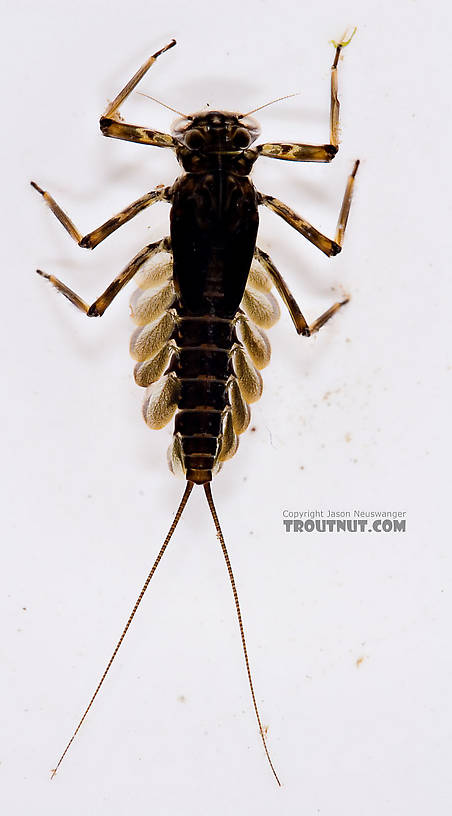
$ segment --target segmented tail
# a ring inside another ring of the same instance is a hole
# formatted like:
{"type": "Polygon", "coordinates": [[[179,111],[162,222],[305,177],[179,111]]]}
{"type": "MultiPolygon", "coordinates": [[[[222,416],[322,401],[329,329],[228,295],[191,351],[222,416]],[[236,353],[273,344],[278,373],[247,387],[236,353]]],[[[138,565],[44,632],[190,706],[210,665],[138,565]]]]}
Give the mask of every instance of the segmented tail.
{"type": "Polygon", "coordinates": [[[140,604],[151,580],[168,545],[175,530],[193,488],[193,482],[187,481],[186,488],[169,531],[137,599],[111,657],[90,701],[73,734],[61,756],[56,766],[51,772],[51,778],[53,779],[69,749],[72,744],[97,696],[104,681],[116,656],[140,604]]]}
{"type": "MultiPolygon", "coordinates": [[[[56,766],[51,772],[51,778],[53,779],[81,727],[99,692],[125,637],[145,593],[177,526],[190,495],[194,485],[192,481],[188,481],[182,498],[169,531],[136,601],[110,659],[94,692],[74,732],[66,746],[56,766]]],[[[209,481],[203,486],[224,556],[233,593],[240,633],[247,674],[254,708],[266,756],[274,776],[279,786],[281,785],[268,751],[263,727],[261,721],[254,690],[248,655],[244,630],[236,585],[228,553],[214,504],[209,481]]]]}
{"type": "Polygon", "coordinates": [[[278,785],[281,786],[281,784],[270,757],[265,737],[265,733],[262,725],[255,695],[250,667],[239,600],[234,577],[228,553],[214,504],[209,481],[204,484],[204,489],[220,543],[226,564],[234,598],[237,616],[240,632],[244,657],[253,704],[265,752],[267,758],[274,776],[278,785]]]}

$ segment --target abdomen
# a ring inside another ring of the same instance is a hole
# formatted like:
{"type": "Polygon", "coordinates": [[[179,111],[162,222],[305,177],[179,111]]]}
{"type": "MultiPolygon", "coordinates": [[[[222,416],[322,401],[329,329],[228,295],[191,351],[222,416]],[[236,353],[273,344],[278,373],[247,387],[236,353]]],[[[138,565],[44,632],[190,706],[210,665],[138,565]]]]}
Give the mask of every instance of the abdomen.
{"type": "Polygon", "coordinates": [[[145,264],[137,277],[140,288],[131,299],[132,316],[141,326],[131,338],[131,355],[139,361],[134,371],[137,383],[148,388],[143,410],[145,420],[151,428],[162,428],[175,415],[174,439],[169,451],[170,468],[196,483],[206,483],[226,459],[232,457],[237,450],[239,434],[246,430],[250,419],[249,404],[259,398],[262,392],[262,380],[258,370],[270,361],[270,346],[261,328],[269,328],[279,317],[278,305],[270,292],[272,284],[265,272],[256,262],[252,264],[257,226],[257,213],[253,216],[254,189],[248,179],[227,180],[221,191],[211,188],[216,179],[205,177],[202,185],[193,183],[189,175],[176,181],[172,214],[172,256],[145,264]]]}

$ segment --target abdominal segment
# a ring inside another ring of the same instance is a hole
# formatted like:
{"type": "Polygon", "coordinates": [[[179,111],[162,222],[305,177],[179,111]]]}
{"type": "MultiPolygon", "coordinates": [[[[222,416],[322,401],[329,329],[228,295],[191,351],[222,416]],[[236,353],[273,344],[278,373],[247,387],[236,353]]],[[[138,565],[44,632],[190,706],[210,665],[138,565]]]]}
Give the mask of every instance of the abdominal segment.
{"type": "Polygon", "coordinates": [[[260,398],[263,386],[260,370],[269,363],[271,354],[270,345],[263,328],[270,328],[279,318],[279,307],[270,290],[273,283],[257,261],[253,261],[243,299],[235,316],[231,319],[211,315],[187,315],[178,301],[172,278],[171,253],[161,253],[143,264],[135,279],[139,287],[132,295],[130,306],[132,318],[137,326],[130,341],[130,354],[137,362],[134,373],[136,383],[147,389],[142,411],[146,424],[153,429],[161,429],[175,418],[173,441],[167,454],[171,472],[199,483],[209,481],[222,464],[236,454],[239,436],[247,429],[250,419],[249,404],[260,398]]]}

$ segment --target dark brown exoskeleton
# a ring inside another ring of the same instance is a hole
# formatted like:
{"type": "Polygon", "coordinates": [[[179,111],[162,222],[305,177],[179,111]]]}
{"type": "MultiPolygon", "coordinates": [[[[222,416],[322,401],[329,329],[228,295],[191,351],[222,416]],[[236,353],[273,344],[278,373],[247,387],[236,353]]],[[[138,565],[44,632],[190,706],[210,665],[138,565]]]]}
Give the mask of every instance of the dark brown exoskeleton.
{"type": "Polygon", "coordinates": [[[147,389],[143,412],[147,425],[156,429],[164,427],[175,414],[174,438],[169,453],[170,468],[186,477],[186,488],[174,520],[131,613],[110,660],[73,735],[52,774],[56,772],[99,691],[180,518],[194,484],[203,485],[225,559],[234,597],[250,690],[264,748],[275,778],[280,784],[269,755],[254,692],[236,586],[209,485],[213,475],[237,451],[238,435],[245,431],[250,420],[249,403],[259,399],[263,388],[259,370],[270,361],[270,346],[263,329],[270,328],[279,317],[279,306],[270,291],[274,285],[289,311],[298,333],[310,337],[349,299],[337,302],[309,326],[286,284],[268,255],[257,247],[258,205],[266,205],[330,257],[341,251],[358,161],[349,177],[339,217],[335,240],[327,238],[283,203],[256,191],[249,177],[254,163],[260,155],[284,160],[330,162],[338,151],[339,105],[337,94],[337,66],[341,50],[350,40],[338,42],[331,73],[330,144],[320,145],[265,143],[253,148],[260,126],[250,115],[216,111],[184,115],[173,124],[171,135],[122,122],[118,109],[160,54],[175,45],[175,40],[149,58],[106,110],[99,123],[104,136],[173,149],[185,172],[170,187],[153,190],[84,237],[51,196],[32,182],[70,235],[83,247],[93,249],[112,232],[156,201],[171,202],[171,235],[142,249],[91,306],[55,277],[39,272],[87,316],[101,316],[113,299],[134,276],[139,287],[131,299],[132,316],[138,327],[131,338],[131,353],[136,361],[135,381],[147,389]]]}

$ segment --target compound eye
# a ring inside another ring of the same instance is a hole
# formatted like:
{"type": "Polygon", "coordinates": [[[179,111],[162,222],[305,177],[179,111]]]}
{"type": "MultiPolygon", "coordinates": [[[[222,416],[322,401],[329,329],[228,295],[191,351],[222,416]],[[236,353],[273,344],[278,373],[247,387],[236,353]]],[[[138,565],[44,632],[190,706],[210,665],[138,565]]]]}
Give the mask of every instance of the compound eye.
{"type": "Polygon", "coordinates": [[[204,137],[202,133],[199,129],[191,129],[186,132],[184,140],[186,147],[192,150],[198,150],[203,148],[205,143],[204,137]]]}
{"type": "Polygon", "coordinates": [[[251,142],[251,138],[249,132],[244,128],[237,128],[234,134],[233,139],[233,143],[234,147],[241,149],[249,146],[251,142]]]}

